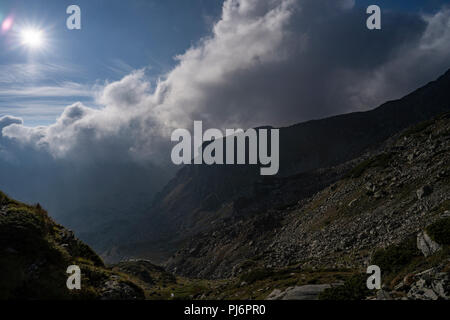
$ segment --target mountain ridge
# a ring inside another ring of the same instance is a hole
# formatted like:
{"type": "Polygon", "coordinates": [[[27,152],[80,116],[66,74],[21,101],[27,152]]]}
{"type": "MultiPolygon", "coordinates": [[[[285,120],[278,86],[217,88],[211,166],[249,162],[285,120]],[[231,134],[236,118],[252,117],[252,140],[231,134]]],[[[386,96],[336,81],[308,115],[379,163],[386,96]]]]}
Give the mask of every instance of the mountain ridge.
{"type": "Polygon", "coordinates": [[[394,134],[411,125],[429,119],[438,114],[450,110],[450,93],[447,88],[450,87],[450,69],[445,74],[400,99],[389,101],[370,111],[345,114],[323,119],[315,120],[280,128],[280,173],[275,178],[259,176],[258,166],[209,166],[203,165],[182,167],[175,176],[154,198],[152,208],[147,218],[138,223],[142,226],[135,229],[128,245],[117,247],[102,254],[108,261],[114,261],[129,257],[143,257],[163,262],[192,236],[209,228],[210,221],[215,215],[228,214],[234,209],[220,207],[225,203],[250,196],[258,186],[274,179],[340,165],[361,155],[368,149],[377,145],[394,134]],[[158,225],[158,229],[155,233],[147,234],[143,228],[150,225],[158,225]],[[158,252],[156,256],[148,252],[158,252]]]}
{"type": "MultiPolygon", "coordinates": [[[[298,193],[297,203],[288,196],[289,185],[276,186],[263,195],[268,203],[274,203],[263,209],[260,205],[261,198],[249,199],[243,209],[247,214],[236,216],[232,224],[225,219],[217,219],[215,228],[194,237],[168,261],[168,269],[186,276],[220,278],[238,275],[249,261],[264,268],[284,267],[296,264],[301,268],[361,268],[367,264],[375,250],[401,242],[412,234],[416,235],[428,225],[449,216],[450,202],[449,166],[450,132],[450,114],[446,113],[434,120],[410,128],[392,137],[377,149],[369,152],[358,159],[328,170],[345,172],[337,181],[308,197],[301,198],[298,193]],[[287,193],[286,202],[278,204],[275,199],[284,198],[287,193]]],[[[299,180],[293,179],[292,184],[298,184],[299,180]]],[[[321,169],[317,174],[324,174],[321,169]]]]}

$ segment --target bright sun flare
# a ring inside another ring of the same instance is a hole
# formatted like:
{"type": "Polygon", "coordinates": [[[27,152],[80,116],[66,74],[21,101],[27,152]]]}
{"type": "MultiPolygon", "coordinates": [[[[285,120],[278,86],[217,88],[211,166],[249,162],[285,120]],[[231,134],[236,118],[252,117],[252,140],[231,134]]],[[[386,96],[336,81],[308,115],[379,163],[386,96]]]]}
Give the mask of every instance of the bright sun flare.
{"type": "Polygon", "coordinates": [[[44,38],[43,33],[41,30],[35,29],[25,29],[27,30],[23,30],[21,34],[22,44],[32,49],[37,49],[42,47],[44,43],[44,38]]]}

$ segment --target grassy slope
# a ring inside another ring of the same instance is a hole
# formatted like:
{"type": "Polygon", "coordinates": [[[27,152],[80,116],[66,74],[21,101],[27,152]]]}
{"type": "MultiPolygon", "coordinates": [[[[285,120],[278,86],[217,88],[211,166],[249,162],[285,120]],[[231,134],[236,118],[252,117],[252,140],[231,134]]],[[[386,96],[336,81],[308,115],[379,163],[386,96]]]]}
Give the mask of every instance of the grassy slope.
{"type": "MultiPolygon", "coordinates": [[[[31,206],[11,199],[4,194],[0,192],[0,299],[95,299],[102,298],[105,283],[113,277],[117,285],[123,285],[137,296],[143,295],[142,290],[127,278],[128,276],[114,272],[105,267],[98,255],[88,246],[74,237],[70,231],[52,221],[44,210],[39,205],[31,206]],[[82,271],[82,289],[70,291],[66,286],[67,275],[66,270],[69,265],[79,265],[82,271]]],[[[120,291],[115,293],[120,295],[120,291]]]]}

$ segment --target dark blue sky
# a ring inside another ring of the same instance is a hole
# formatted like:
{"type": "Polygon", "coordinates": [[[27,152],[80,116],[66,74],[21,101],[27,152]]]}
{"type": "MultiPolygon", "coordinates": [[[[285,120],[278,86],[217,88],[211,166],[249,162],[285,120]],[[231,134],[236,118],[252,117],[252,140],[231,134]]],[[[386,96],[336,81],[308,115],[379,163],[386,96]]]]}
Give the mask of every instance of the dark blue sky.
{"type": "MultiPolygon", "coordinates": [[[[118,80],[132,70],[147,67],[149,76],[155,78],[168,72],[175,64],[174,56],[180,54],[210,32],[212,24],[220,17],[223,0],[79,0],[75,1],[55,0],[1,0],[0,5],[0,24],[8,17],[14,16],[14,24],[11,30],[0,35],[0,116],[11,114],[23,117],[28,125],[48,124],[52,123],[65,106],[79,100],[89,105],[94,104],[87,88],[110,81],[118,80]],[[17,45],[18,41],[13,32],[27,25],[34,26],[44,30],[47,38],[46,50],[34,53],[17,45]],[[82,10],[82,31],[70,31],[66,29],[66,8],[72,4],[78,4],[82,10]],[[19,92],[21,88],[27,88],[32,91],[19,92]]],[[[363,8],[370,4],[378,4],[385,10],[420,12],[432,12],[448,1],[440,0],[402,0],[356,0],[356,6],[363,8]]]]}

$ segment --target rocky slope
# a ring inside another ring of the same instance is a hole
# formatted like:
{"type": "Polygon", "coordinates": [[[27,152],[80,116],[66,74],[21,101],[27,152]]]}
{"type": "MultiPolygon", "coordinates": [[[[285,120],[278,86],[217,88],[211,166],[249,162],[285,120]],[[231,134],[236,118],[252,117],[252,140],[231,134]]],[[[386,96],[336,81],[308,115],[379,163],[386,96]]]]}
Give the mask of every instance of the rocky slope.
{"type": "Polygon", "coordinates": [[[381,146],[358,159],[333,168],[296,176],[267,184],[261,196],[229,203],[225,207],[230,213],[213,220],[211,230],[196,236],[169,261],[169,268],[184,275],[220,278],[230,276],[248,259],[263,261],[264,265],[270,267],[301,263],[309,266],[346,267],[356,267],[366,265],[374,249],[403,240],[406,236],[419,230],[440,217],[449,205],[449,125],[448,114],[436,120],[423,123],[391,138],[381,146]],[[309,198],[305,198],[305,184],[319,188],[340,177],[345,177],[309,198]],[[324,183],[317,183],[321,177],[324,183]]]}
{"type": "Polygon", "coordinates": [[[129,276],[112,270],[106,267],[98,255],[85,244],[76,238],[72,232],[53,222],[39,205],[31,206],[11,199],[4,194],[0,192],[0,299],[144,299],[144,291],[129,276]],[[69,265],[78,265],[82,271],[81,282],[81,290],[68,290],[66,284],[68,276],[65,271],[69,265]]]}
{"type": "MultiPolygon", "coordinates": [[[[147,218],[138,222],[130,237],[130,245],[116,247],[103,255],[110,261],[131,257],[143,257],[162,262],[192,237],[198,237],[203,233],[212,230],[217,217],[236,215],[233,211],[233,203],[244,204],[247,198],[255,198],[263,194],[265,189],[276,190],[279,185],[290,184],[294,189],[284,188],[278,191],[283,199],[286,192],[296,191],[301,196],[294,196],[292,201],[298,201],[340,178],[343,170],[342,165],[351,160],[360,156],[369,148],[379,144],[405,128],[421,121],[428,120],[440,113],[450,110],[450,70],[441,77],[401,99],[388,102],[371,111],[347,114],[320,120],[310,121],[280,129],[280,172],[276,179],[261,179],[258,166],[186,166],[180,169],[176,176],[157,196],[147,218]],[[322,178],[322,173],[313,171],[322,168],[329,168],[335,166],[341,167],[325,171],[328,177],[322,178]],[[158,232],[148,232],[148,226],[158,225],[158,232]],[[305,175],[298,177],[297,182],[290,182],[297,173],[305,175]]],[[[286,202],[275,197],[270,197],[271,201],[286,202]]]]}
{"type": "Polygon", "coordinates": [[[400,242],[410,235],[417,233],[433,222],[447,215],[450,204],[450,118],[448,113],[434,121],[426,122],[414,127],[391,139],[381,146],[378,151],[366,155],[363,160],[348,173],[348,177],[328,187],[289,212],[285,218],[285,228],[275,236],[265,259],[267,263],[280,264],[288,262],[285,258],[311,265],[325,265],[339,267],[355,267],[367,264],[371,254],[377,248],[400,242]]]}

